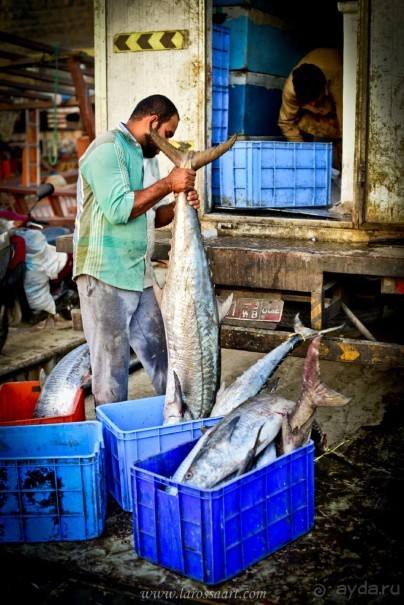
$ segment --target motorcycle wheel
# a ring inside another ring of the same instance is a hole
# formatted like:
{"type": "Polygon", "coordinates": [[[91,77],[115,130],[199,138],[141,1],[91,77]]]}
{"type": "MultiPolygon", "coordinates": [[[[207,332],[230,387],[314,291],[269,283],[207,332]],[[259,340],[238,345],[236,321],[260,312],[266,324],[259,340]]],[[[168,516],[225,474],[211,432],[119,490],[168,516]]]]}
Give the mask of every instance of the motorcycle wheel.
{"type": "Polygon", "coordinates": [[[6,341],[8,335],[9,327],[8,316],[8,312],[7,308],[3,305],[1,305],[0,308],[0,351],[1,351],[6,341]]]}

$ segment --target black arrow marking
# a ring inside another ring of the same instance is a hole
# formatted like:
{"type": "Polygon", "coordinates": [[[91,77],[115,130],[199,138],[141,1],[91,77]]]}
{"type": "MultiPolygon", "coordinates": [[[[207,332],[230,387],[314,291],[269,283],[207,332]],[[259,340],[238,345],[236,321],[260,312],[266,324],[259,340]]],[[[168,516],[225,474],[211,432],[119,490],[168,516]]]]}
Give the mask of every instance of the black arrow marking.
{"type": "Polygon", "coordinates": [[[159,39],[164,48],[175,48],[175,44],[172,41],[173,38],[176,32],[164,32],[163,36],[159,39]]]}
{"type": "Polygon", "coordinates": [[[151,38],[152,34],[153,33],[148,33],[147,35],[146,33],[141,35],[137,41],[138,46],[143,49],[148,50],[153,49],[153,48],[149,43],[149,39],[151,38]]]}
{"type": "Polygon", "coordinates": [[[129,35],[124,35],[124,34],[118,36],[115,41],[115,46],[121,51],[130,50],[126,43],[129,37],[129,35]]]}

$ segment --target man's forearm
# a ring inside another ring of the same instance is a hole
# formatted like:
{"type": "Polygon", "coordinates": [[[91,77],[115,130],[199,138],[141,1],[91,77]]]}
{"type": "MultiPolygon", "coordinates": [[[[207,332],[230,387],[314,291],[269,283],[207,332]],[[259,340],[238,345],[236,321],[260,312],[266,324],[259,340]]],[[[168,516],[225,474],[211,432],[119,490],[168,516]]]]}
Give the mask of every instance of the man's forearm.
{"type": "Polygon", "coordinates": [[[170,180],[166,177],[142,190],[138,190],[134,191],[134,203],[130,218],[133,219],[143,214],[160,201],[172,191],[170,180]]]}

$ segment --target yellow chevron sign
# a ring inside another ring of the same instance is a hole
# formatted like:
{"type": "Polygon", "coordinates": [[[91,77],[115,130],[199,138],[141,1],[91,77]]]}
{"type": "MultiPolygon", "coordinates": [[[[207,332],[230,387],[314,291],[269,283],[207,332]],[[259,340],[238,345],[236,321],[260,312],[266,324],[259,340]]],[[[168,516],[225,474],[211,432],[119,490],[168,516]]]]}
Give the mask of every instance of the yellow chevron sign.
{"type": "Polygon", "coordinates": [[[114,52],[118,53],[123,52],[134,52],[154,50],[180,50],[186,47],[186,42],[188,39],[188,30],[173,30],[171,31],[137,32],[129,33],[119,33],[114,36],[114,52]]]}

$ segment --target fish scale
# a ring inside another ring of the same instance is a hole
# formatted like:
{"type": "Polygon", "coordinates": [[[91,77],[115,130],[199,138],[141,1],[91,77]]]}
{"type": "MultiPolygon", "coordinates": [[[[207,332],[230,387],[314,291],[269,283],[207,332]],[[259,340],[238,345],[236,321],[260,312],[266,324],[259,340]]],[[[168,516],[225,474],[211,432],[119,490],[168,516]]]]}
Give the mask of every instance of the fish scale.
{"type": "Polygon", "coordinates": [[[58,362],[46,379],[42,389],[33,413],[33,418],[40,418],[60,416],[65,416],[72,413],[74,401],[77,392],[90,372],[90,356],[88,344],[84,343],[71,351],[58,362]]]}

